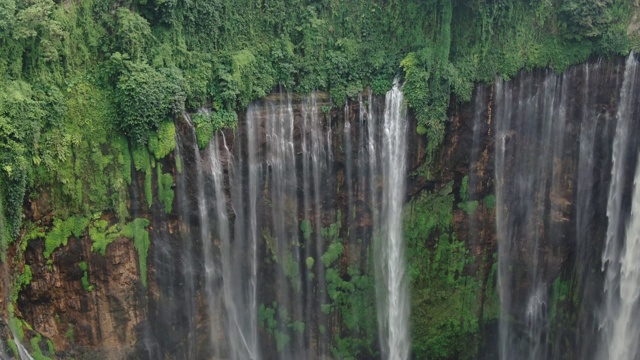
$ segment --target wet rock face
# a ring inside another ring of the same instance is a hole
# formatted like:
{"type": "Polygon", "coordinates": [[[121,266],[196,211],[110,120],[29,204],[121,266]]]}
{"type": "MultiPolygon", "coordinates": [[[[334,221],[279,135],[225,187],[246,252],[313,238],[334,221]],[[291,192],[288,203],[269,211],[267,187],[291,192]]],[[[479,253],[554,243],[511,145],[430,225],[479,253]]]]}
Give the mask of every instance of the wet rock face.
{"type": "Polygon", "coordinates": [[[33,242],[26,251],[25,262],[30,265],[33,276],[31,283],[18,297],[18,312],[34,329],[54,342],[56,349],[70,356],[80,354],[88,349],[96,350],[107,358],[120,358],[132,349],[137,340],[135,328],[144,317],[138,296],[140,286],[137,265],[137,254],[128,239],[118,239],[109,246],[104,257],[90,252],[90,242],[85,239],[70,239],[68,245],[54,253],[52,264],[48,265],[42,254],[41,243],[33,242]],[[86,290],[82,284],[83,270],[77,265],[84,260],[88,265],[89,281],[94,287],[92,291],[86,290]]]}
{"type": "MultiPolygon", "coordinates": [[[[572,68],[561,78],[542,70],[521,74],[509,82],[477,87],[471,102],[451,107],[444,144],[427,165],[425,137],[417,135],[414,117],[409,113],[407,200],[422,191],[437,191],[452,181],[457,204],[461,201],[460,189],[466,176],[469,202],[499,195],[495,209],[482,206],[470,214],[454,206],[453,224],[457,239],[463,239],[477,262],[466,267],[464,272],[484,271],[485,276],[478,294],[483,300],[493,279],[489,278],[491,263],[481,259],[495,256],[499,246],[517,238],[519,242],[508,248],[510,299],[509,315],[523,320],[535,281],[548,291],[557,276],[577,279],[576,293],[581,302],[572,310],[577,315],[575,334],[559,333],[556,325],[548,323],[549,340],[543,341],[547,349],[559,341],[589,351],[578,336],[592,337],[595,331],[593,315],[587,315],[597,300],[599,258],[606,224],[606,196],[610,174],[595,169],[609,169],[615,112],[623,68],[619,59],[572,68]],[[578,176],[586,142],[585,116],[594,119],[592,175],[586,184],[578,176]],[[545,109],[564,103],[562,129],[554,116],[545,118],[545,109]],[[500,235],[495,216],[503,216],[514,230],[508,235],[500,235]],[[540,153],[546,151],[543,170],[533,171],[540,153]],[[521,185],[536,178],[536,188],[525,194],[521,185]],[[544,94],[557,91],[548,101],[557,101],[554,106],[544,102],[544,94]],[[537,280],[530,276],[536,267],[542,269],[537,280]],[[496,151],[502,151],[501,163],[496,163],[496,151]],[[579,202],[589,193],[589,204],[579,202]],[[538,101],[538,105],[527,109],[526,104],[538,101]],[[590,209],[587,213],[579,211],[586,206],[590,209]],[[530,254],[539,254],[535,262],[530,254]]],[[[151,245],[148,258],[148,288],[142,286],[139,279],[138,256],[130,239],[118,239],[109,246],[104,257],[91,251],[91,241],[86,235],[55,251],[49,264],[43,256],[43,241],[31,241],[23,257],[33,271],[33,281],[19,294],[17,314],[56,345],[56,350],[70,357],[89,352],[104,358],[121,359],[133,354],[142,358],[202,358],[217,352],[221,358],[230,354],[228,345],[212,348],[211,322],[209,318],[201,226],[203,219],[199,212],[198,171],[210,161],[207,149],[195,155],[193,134],[183,119],[176,120],[180,149],[163,161],[163,169],[173,172],[175,197],[172,214],[166,215],[157,198],[149,209],[144,200],[144,174],[139,174],[131,192],[130,214],[150,219],[151,245]],[[79,262],[86,261],[92,291],[84,290],[79,262]],[[181,157],[183,172],[176,172],[175,159],[181,157]]],[[[325,227],[336,221],[337,210],[341,210],[345,252],[337,262],[345,273],[350,264],[365,269],[367,265],[366,249],[373,224],[365,188],[381,186],[377,180],[368,178],[367,161],[358,145],[363,141],[367,123],[360,118],[365,102],[350,101],[345,108],[325,111],[330,104],[327,94],[318,93],[315,107],[331,162],[327,161],[318,199],[306,200],[303,187],[289,193],[281,210],[325,227]],[[345,216],[354,210],[359,217],[345,216]]],[[[267,195],[273,183],[268,181],[276,169],[265,157],[269,150],[267,119],[277,106],[291,100],[294,121],[293,132],[297,183],[302,184],[305,163],[300,144],[314,135],[304,124],[304,97],[275,93],[252,105],[256,130],[256,156],[263,163],[260,183],[259,220],[272,219],[277,210],[267,195]]],[[[228,179],[231,171],[244,188],[249,187],[247,162],[230,171],[230,164],[249,157],[247,145],[247,114],[239,114],[238,129],[224,132],[225,150],[221,134],[216,141],[225,179],[224,190],[229,195],[233,187],[228,179]]],[[[260,280],[256,295],[266,304],[283,296],[274,289],[277,281],[287,281],[283,272],[272,269],[273,256],[263,232],[257,249],[260,280]]],[[[312,358],[322,343],[332,336],[319,333],[292,339],[296,353],[312,358]]],[[[487,359],[496,357],[498,327],[496,322],[480,325],[483,342],[479,355],[487,359]]],[[[50,224],[52,215],[45,194],[30,204],[29,220],[50,224]]],[[[327,323],[329,331],[340,331],[342,318],[317,314],[306,319],[308,328],[327,323]]],[[[264,356],[277,356],[276,345],[261,327],[258,336],[264,356]]],[[[302,288],[300,315],[319,304],[311,288],[302,288]]],[[[223,278],[215,277],[212,283],[219,295],[214,296],[214,308],[223,309],[223,278]]],[[[328,243],[306,254],[300,249],[300,272],[305,271],[304,259],[311,256],[318,262],[328,243]]],[[[214,202],[204,203],[212,233],[217,233],[214,202]]],[[[230,319],[221,309],[213,327],[224,328],[230,319]]],[[[239,261],[241,274],[250,272],[239,251],[232,259],[239,261]]],[[[221,256],[221,238],[212,234],[215,256],[221,256]]],[[[227,209],[232,220],[237,216],[232,197],[228,195],[227,209]]],[[[212,174],[203,174],[204,189],[214,189],[212,174]]],[[[370,106],[378,114],[384,101],[377,99],[370,106]]],[[[526,329],[515,323],[513,332],[521,335],[526,329]]],[[[300,232],[300,224],[284,224],[293,231],[300,232]]],[[[224,343],[222,335],[216,334],[213,343],[224,343]]],[[[152,193],[157,194],[155,175],[152,193]]]]}
{"type": "MultiPolygon", "coordinates": [[[[612,147],[625,65],[622,59],[595,61],[568,69],[561,77],[546,69],[520,74],[508,82],[497,81],[493,86],[476,87],[472,102],[451,109],[444,145],[431,164],[431,178],[421,184],[428,190],[440,188],[450,180],[459,189],[465,176],[468,183],[470,200],[497,194],[497,206],[492,212],[482,207],[472,215],[454,209],[455,232],[478,258],[495,255],[501,245],[502,302],[503,317],[511,319],[500,332],[508,334],[502,341],[516,350],[506,357],[520,358],[526,355],[517,352],[530,346],[526,356],[546,358],[590,358],[598,341],[596,312],[602,293],[601,255],[607,228],[607,205],[611,173],[612,147]]],[[[498,357],[499,340],[497,324],[482,330],[486,345],[479,354],[486,359],[498,357]]],[[[625,171],[624,192],[631,194],[635,154],[625,171]]],[[[629,198],[623,201],[622,208],[629,210],[629,198]]],[[[634,135],[638,130],[637,121],[631,130],[634,135]]]]}

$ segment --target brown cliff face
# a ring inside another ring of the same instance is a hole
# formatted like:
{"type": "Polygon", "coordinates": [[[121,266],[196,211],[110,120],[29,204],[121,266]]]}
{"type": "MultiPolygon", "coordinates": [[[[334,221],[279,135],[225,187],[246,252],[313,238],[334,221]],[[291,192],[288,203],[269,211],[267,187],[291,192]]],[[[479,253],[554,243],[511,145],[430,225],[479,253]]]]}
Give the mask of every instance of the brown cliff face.
{"type": "MultiPolygon", "coordinates": [[[[222,259],[222,240],[217,234],[214,203],[204,203],[207,217],[200,216],[198,185],[211,192],[213,180],[209,170],[198,176],[211,160],[208,150],[194,153],[195,136],[184,118],[176,121],[181,148],[164,160],[163,168],[175,175],[173,212],[167,216],[157,198],[157,179],[153,180],[154,205],[148,209],[144,200],[144,174],[139,174],[131,192],[131,215],[148,218],[151,244],[148,257],[148,287],[141,286],[137,254],[132,241],[121,237],[108,246],[105,257],[91,251],[91,242],[86,234],[54,252],[50,263],[43,257],[43,240],[31,240],[22,258],[32,267],[33,279],[18,296],[16,314],[42,335],[52,340],[60,357],[123,359],[128,358],[205,358],[216,353],[221,359],[229,354],[229,345],[212,346],[226,342],[222,334],[211,335],[212,329],[224,328],[229,320],[223,309],[224,278],[215,278],[213,296],[207,294],[201,225],[209,221],[215,259],[222,259]],[[85,290],[81,282],[85,272],[77,265],[86,260],[92,292],[85,290]],[[208,314],[209,298],[218,312],[213,327],[208,314]],[[175,160],[181,157],[183,172],[176,172],[175,160]]],[[[327,94],[318,93],[315,107],[323,134],[331,133],[331,159],[324,171],[319,197],[305,203],[304,188],[286,193],[287,211],[299,220],[309,219],[314,229],[336,223],[338,209],[342,215],[340,232],[345,250],[336,262],[344,281],[350,280],[347,270],[352,265],[366,271],[368,239],[371,233],[372,219],[365,187],[380,185],[368,178],[366,160],[358,148],[366,122],[359,118],[364,102],[351,101],[345,109],[331,108],[327,94]],[[358,217],[346,216],[355,210],[358,217]]],[[[451,106],[444,144],[427,165],[425,137],[417,135],[414,117],[409,115],[407,200],[423,191],[437,191],[453,180],[455,203],[460,203],[463,180],[467,182],[469,201],[482,200],[496,194],[497,185],[495,164],[497,122],[504,118],[504,99],[494,86],[477,86],[471,103],[451,106]]],[[[564,135],[565,149],[553,155],[549,170],[558,180],[542,197],[544,216],[532,223],[544,233],[562,231],[565,240],[547,237],[540,247],[548,286],[560,275],[571,279],[572,274],[588,272],[576,265],[578,256],[597,260],[601,245],[596,234],[588,247],[579,247],[572,241],[578,216],[576,205],[579,185],[575,173],[579,165],[581,115],[584,67],[571,70],[572,79],[564,135]]],[[[504,200],[493,208],[481,204],[471,215],[456,205],[453,210],[453,228],[457,239],[462,239],[476,261],[464,267],[465,274],[483,273],[478,295],[480,299],[480,358],[496,358],[498,323],[483,324],[482,306],[496,279],[491,277],[492,259],[500,245],[495,223],[497,210],[516,209],[504,200]]],[[[300,274],[306,274],[305,260],[311,256],[318,265],[329,242],[312,251],[306,248],[299,223],[286,224],[290,232],[296,232],[301,244],[274,251],[272,241],[277,241],[276,230],[269,224],[260,229],[258,298],[268,306],[275,300],[284,303],[296,292],[290,284],[287,292],[276,291],[276,285],[289,279],[278,265],[291,248],[300,274]]],[[[597,85],[587,98],[600,120],[597,125],[603,135],[595,159],[597,165],[607,168],[611,133],[606,121],[614,116],[621,61],[602,62],[597,85]]],[[[269,149],[267,121],[272,110],[287,103],[286,94],[272,94],[254,105],[253,119],[260,125],[256,130],[256,156],[265,163],[261,169],[258,206],[259,219],[266,225],[276,214],[268,180],[275,168],[263,158],[269,149]]],[[[217,140],[227,195],[233,187],[229,174],[245,188],[249,186],[247,163],[231,169],[231,164],[247,158],[247,114],[240,114],[238,130],[224,132],[228,155],[219,135],[217,140]]],[[[331,334],[345,334],[343,314],[318,314],[304,318],[310,336],[292,336],[291,343],[298,355],[313,359],[332,339],[331,334]],[[327,333],[318,330],[321,324],[327,333]]],[[[532,284],[527,257],[533,249],[524,245],[514,248],[513,304],[523,304],[532,284]]],[[[293,96],[291,100],[294,122],[293,133],[297,182],[303,184],[304,158],[300,145],[303,138],[310,139],[311,131],[303,126],[305,97],[293,96]]],[[[600,208],[591,215],[593,233],[601,234],[603,217],[601,189],[608,187],[605,173],[588,188],[600,208]]],[[[53,216],[45,193],[29,204],[28,219],[50,226],[53,216]]],[[[523,73],[510,82],[514,95],[541,84],[548,75],[543,71],[523,73]]],[[[535,139],[528,138],[524,127],[501,132],[507,145],[535,151],[535,139]]],[[[299,314],[322,304],[315,285],[301,289],[299,314]]],[[[582,315],[574,324],[577,333],[591,335],[593,320],[584,315],[590,306],[584,302],[569,310],[582,315]]],[[[265,356],[277,356],[275,337],[260,325],[258,336],[265,356]]],[[[600,280],[578,276],[577,298],[597,297],[595,287],[587,285],[600,280]]],[[[508,155],[504,164],[506,184],[512,183],[517,175],[514,171],[522,160],[508,155]]],[[[228,194],[226,200],[231,220],[236,220],[237,206],[228,194]]],[[[241,252],[230,255],[247,272],[241,252]]],[[[571,345],[580,341],[575,334],[561,334],[571,345]]],[[[22,271],[24,264],[9,262],[9,268],[22,271]]],[[[512,315],[523,316],[521,307],[513,306],[512,315]]],[[[382,103],[379,98],[371,107],[379,113],[382,103]]],[[[17,251],[12,247],[8,258],[17,251]]],[[[316,279],[323,274],[312,272],[316,279]]]]}
{"type": "Polygon", "coordinates": [[[121,358],[131,351],[136,341],[135,327],[144,317],[139,304],[138,294],[140,286],[137,265],[137,255],[129,239],[118,239],[109,246],[105,256],[90,252],[90,243],[86,239],[70,239],[68,245],[54,254],[52,263],[49,268],[42,254],[42,247],[37,245],[27,250],[25,257],[25,262],[32,265],[33,279],[29,287],[19,295],[18,306],[24,319],[33,326],[35,330],[53,341],[58,351],[63,351],[70,356],[80,355],[85,349],[95,350],[105,358],[121,358]],[[85,290],[80,282],[85,272],[77,266],[81,260],[87,261],[91,284],[95,287],[92,291],[85,290]]]}

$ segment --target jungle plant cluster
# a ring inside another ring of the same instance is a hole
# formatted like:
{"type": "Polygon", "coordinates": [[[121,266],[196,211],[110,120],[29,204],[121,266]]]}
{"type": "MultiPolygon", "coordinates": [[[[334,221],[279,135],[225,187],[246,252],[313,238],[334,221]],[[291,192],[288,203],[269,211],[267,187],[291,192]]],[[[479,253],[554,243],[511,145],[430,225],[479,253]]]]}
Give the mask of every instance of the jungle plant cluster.
{"type": "MultiPolygon", "coordinates": [[[[328,245],[317,261],[314,257],[307,257],[301,265],[291,249],[287,249],[279,256],[274,239],[264,228],[263,235],[273,263],[278,265],[296,293],[302,292],[301,279],[310,284],[313,294],[319,301],[318,317],[311,325],[293,316],[295,310],[275,301],[271,304],[261,304],[259,308],[259,324],[269,334],[267,338],[275,345],[275,349],[280,352],[298,336],[311,336],[327,343],[327,352],[337,359],[366,359],[378,357],[376,338],[377,322],[375,312],[375,286],[372,274],[373,266],[366,254],[371,253],[367,248],[363,250],[367,260],[363,269],[355,263],[345,268],[346,247],[349,245],[344,235],[349,233],[349,229],[344,229],[342,213],[338,209],[335,222],[318,229],[314,228],[310,220],[304,218],[300,223],[300,239],[308,242],[318,234],[323,243],[328,245]],[[325,276],[315,276],[321,273],[325,276]]],[[[293,251],[298,251],[301,244],[296,243],[293,251]]],[[[357,243],[362,245],[362,240],[357,239],[357,243]]],[[[296,307],[301,304],[288,304],[296,307]]]]}
{"type": "MultiPolygon", "coordinates": [[[[417,358],[442,359],[475,359],[484,341],[480,336],[483,324],[497,321],[499,310],[496,282],[496,259],[487,253],[480,259],[470,252],[464,241],[456,236],[453,217],[455,211],[464,211],[469,217],[476,211],[492,211],[493,204],[488,196],[479,205],[477,201],[471,213],[466,201],[461,202],[456,205],[453,180],[441,188],[430,192],[425,190],[404,207],[404,235],[407,246],[407,270],[411,285],[412,353],[417,358]]],[[[463,180],[459,196],[464,199],[468,196],[465,179],[463,180]]]]}

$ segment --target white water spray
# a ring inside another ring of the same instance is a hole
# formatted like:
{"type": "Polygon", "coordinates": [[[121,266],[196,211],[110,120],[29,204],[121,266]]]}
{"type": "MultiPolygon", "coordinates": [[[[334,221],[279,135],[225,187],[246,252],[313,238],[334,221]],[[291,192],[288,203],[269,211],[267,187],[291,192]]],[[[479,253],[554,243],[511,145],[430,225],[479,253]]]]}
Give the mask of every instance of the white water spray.
{"type": "MultiPolygon", "coordinates": [[[[409,300],[405,268],[404,247],[402,232],[402,209],[405,193],[407,124],[406,117],[406,109],[403,99],[403,95],[397,83],[386,95],[383,129],[380,173],[383,184],[380,218],[378,224],[380,237],[378,241],[376,263],[377,269],[376,290],[378,298],[378,317],[380,337],[384,357],[393,360],[409,359],[409,300]]],[[[370,146],[376,145],[372,142],[370,137],[370,146]]],[[[374,121],[369,119],[370,127],[374,121]]]]}

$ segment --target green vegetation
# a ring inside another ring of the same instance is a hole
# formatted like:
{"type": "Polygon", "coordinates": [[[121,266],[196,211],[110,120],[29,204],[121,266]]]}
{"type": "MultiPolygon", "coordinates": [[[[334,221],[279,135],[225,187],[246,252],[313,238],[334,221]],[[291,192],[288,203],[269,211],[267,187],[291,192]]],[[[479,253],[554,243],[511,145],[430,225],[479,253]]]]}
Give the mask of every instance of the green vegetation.
{"type": "Polygon", "coordinates": [[[237,113],[221,109],[212,113],[204,112],[195,113],[192,118],[196,131],[197,142],[200,149],[204,149],[209,143],[215,132],[224,128],[232,128],[235,126],[237,119],[237,113]]]}
{"type": "MultiPolygon", "coordinates": [[[[21,342],[24,338],[24,331],[25,327],[29,329],[29,325],[24,321],[16,317],[15,311],[18,295],[20,291],[24,285],[17,284],[12,287],[11,294],[11,303],[7,306],[8,314],[8,320],[7,322],[10,330],[21,342]]],[[[29,268],[29,273],[31,276],[31,272],[29,268]]],[[[27,271],[25,267],[25,272],[27,271]]]]}
{"type": "MultiPolygon", "coordinates": [[[[435,193],[423,192],[406,206],[404,212],[404,234],[407,245],[408,273],[411,281],[412,345],[412,352],[417,358],[446,359],[454,358],[467,359],[474,358],[478,350],[482,284],[484,279],[484,262],[476,265],[474,256],[470,254],[463,241],[457,239],[453,230],[453,210],[454,204],[453,181],[435,193]],[[465,270],[470,266],[474,271],[465,270]]],[[[496,318],[488,318],[487,314],[497,315],[491,308],[484,311],[484,320],[489,321],[496,318]]],[[[487,287],[487,293],[493,290],[487,287]]]]}
{"type": "Polygon", "coordinates": [[[343,245],[339,239],[334,239],[336,240],[332,241],[327,250],[321,257],[322,260],[325,267],[329,267],[342,255],[343,251],[343,245]]]}
{"type": "Polygon", "coordinates": [[[403,77],[405,97],[419,119],[418,132],[429,137],[429,154],[441,144],[451,93],[459,101],[468,101],[474,81],[492,81],[497,74],[509,79],[522,69],[548,65],[560,71],[593,55],[627,54],[633,44],[640,44],[638,36],[627,37],[626,30],[634,10],[632,0],[487,1],[431,0],[418,2],[357,0],[348,2],[287,0],[260,2],[245,0],[214,0],[206,2],[146,1],[81,0],[59,3],[49,0],[32,0],[19,3],[7,2],[0,13],[0,178],[7,243],[18,235],[21,224],[21,211],[25,194],[48,190],[59,217],[87,216],[96,211],[114,211],[123,222],[126,215],[126,184],[131,183],[127,141],[138,147],[146,143],[157,160],[172,150],[174,129],[168,117],[211,103],[212,112],[196,120],[199,145],[203,147],[216,129],[235,126],[235,112],[280,85],[284,89],[305,93],[317,88],[329,91],[337,107],[369,85],[377,95],[387,90],[396,75],[403,77]]]}
{"type": "Polygon", "coordinates": [[[27,286],[31,283],[32,277],[32,273],[31,269],[29,265],[25,265],[23,271],[17,278],[14,282],[11,288],[11,302],[13,305],[17,301],[20,290],[21,291],[27,286]]]}
{"type": "Polygon", "coordinates": [[[23,254],[28,245],[29,241],[46,237],[46,232],[44,227],[36,226],[37,225],[28,221],[25,225],[25,233],[21,240],[20,249],[23,254]]]}
{"type": "Polygon", "coordinates": [[[138,254],[140,275],[140,279],[145,288],[147,285],[147,259],[150,243],[149,234],[146,228],[149,224],[149,220],[142,218],[137,218],[123,227],[122,232],[123,236],[133,240],[135,248],[138,254]]]}
{"type": "MultiPolygon", "coordinates": [[[[334,315],[341,319],[342,325],[339,331],[335,332],[330,349],[332,356],[342,359],[353,359],[374,357],[378,354],[375,345],[375,339],[377,332],[377,322],[375,314],[375,284],[372,276],[367,273],[371,271],[369,263],[364,272],[357,266],[350,266],[345,269],[344,262],[338,261],[343,257],[345,248],[340,233],[342,229],[342,215],[339,210],[336,215],[336,222],[319,230],[324,242],[329,244],[321,258],[325,271],[326,287],[329,303],[321,305],[321,312],[326,315],[334,315]]],[[[307,267],[310,272],[315,262],[313,258],[307,258],[307,267]]],[[[302,221],[301,226],[301,231],[310,230],[310,225],[302,221]]],[[[326,329],[321,323],[319,331],[323,334],[326,329]]]]}
{"type": "Polygon", "coordinates": [[[55,353],[55,347],[53,343],[50,339],[47,339],[47,349],[49,353],[49,354],[54,355],[55,353]]]}
{"type": "Polygon", "coordinates": [[[75,338],[75,327],[73,324],[69,324],[66,331],[65,332],[64,336],[69,342],[73,343],[75,338]]]}
{"type": "Polygon", "coordinates": [[[15,358],[19,358],[19,354],[18,350],[17,345],[15,342],[12,338],[8,338],[8,344],[11,350],[13,355],[15,358]]]}
{"type": "Polygon", "coordinates": [[[560,274],[554,281],[551,286],[550,307],[550,321],[556,329],[561,329],[575,326],[576,318],[576,314],[574,308],[579,305],[578,299],[575,287],[571,279],[564,280],[560,274]]]}
{"type": "Polygon", "coordinates": [[[45,237],[45,247],[44,254],[45,258],[49,258],[56,249],[61,246],[66,246],[69,237],[72,235],[77,238],[80,237],[89,224],[89,219],[81,217],[72,216],[65,220],[55,219],[51,230],[45,237]]]}
{"type": "MultiPolygon", "coordinates": [[[[142,218],[138,218],[126,224],[119,223],[109,226],[108,220],[100,219],[99,214],[90,222],[89,218],[71,217],[65,220],[55,219],[52,229],[46,235],[42,228],[36,227],[22,239],[23,252],[29,239],[45,237],[45,247],[44,254],[45,258],[50,258],[52,253],[59,247],[66,245],[68,238],[72,235],[79,239],[88,227],[88,235],[92,242],[91,250],[104,256],[108,245],[118,238],[125,237],[133,240],[135,248],[139,255],[140,274],[141,282],[146,286],[146,278],[147,268],[146,264],[150,243],[149,235],[146,228],[149,224],[149,220],[142,218]]],[[[12,288],[16,300],[19,291],[31,281],[31,270],[27,264],[23,273],[12,288]]],[[[83,262],[78,265],[84,271],[83,286],[87,291],[91,291],[94,287],[88,283],[87,264],[83,262]]]]}
{"type": "Polygon", "coordinates": [[[306,262],[307,269],[310,270],[312,269],[315,263],[315,261],[313,257],[307,257],[305,262],[306,262]]]}
{"type": "Polygon", "coordinates": [[[571,335],[567,334],[566,329],[572,329],[576,327],[578,322],[578,312],[577,310],[580,306],[580,296],[579,291],[576,285],[578,281],[574,275],[569,275],[570,277],[566,278],[568,274],[559,274],[552,284],[550,291],[549,304],[550,302],[549,317],[550,327],[552,335],[562,341],[553,345],[554,348],[559,347],[562,342],[567,343],[571,335]]]}
{"type": "Polygon", "coordinates": [[[81,279],[81,283],[85,291],[86,291],[90,292],[94,290],[95,286],[91,284],[90,285],[87,269],[88,271],[88,266],[86,262],[83,261],[78,264],[78,266],[83,272],[83,276],[81,279]]]}
{"type": "Polygon", "coordinates": [[[13,237],[7,233],[9,229],[6,228],[5,214],[3,204],[2,192],[2,188],[0,185],[0,261],[4,262],[6,259],[6,251],[9,247],[9,243],[13,240],[13,237]]]}
{"type": "Polygon", "coordinates": [[[428,151],[431,155],[443,140],[447,112],[451,93],[460,101],[469,101],[473,82],[491,82],[497,74],[505,78],[513,77],[520,69],[551,66],[558,71],[564,71],[568,66],[584,61],[592,54],[607,55],[628,53],[631,45],[625,31],[632,12],[633,2],[624,0],[565,0],[553,2],[547,1],[472,1],[439,0],[421,2],[414,11],[407,10],[398,20],[411,25],[423,32],[422,37],[408,53],[400,63],[405,73],[405,97],[410,106],[414,108],[419,124],[419,133],[426,133],[429,140],[428,151]]]}
{"type": "Polygon", "coordinates": [[[310,240],[313,233],[313,229],[312,228],[311,223],[308,219],[304,219],[303,221],[302,219],[300,226],[300,230],[302,231],[303,237],[305,241],[309,241],[310,240]]]}
{"type": "Polygon", "coordinates": [[[158,71],[146,63],[127,61],[125,57],[116,52],[111,59],[116,67],[121,67],[116,88],[115,94],[118,105],[118,114],[116,126],[123,134],[138,143],[146,143],[152,131],[157,131],[163,119],[172,109],[175,114],[183,109],[184,94],[180,85],[184,80],[179,72],[175,69],[162,69],[158,71]]]}
{"type": "Polygon", "coordinates": [[[474,201],[468,201],[461,203],[458,204],[458,207],[465,211],[468,215],[473,215],[475,212],[479,204],[480,203],[476,200],[472,200],[474,201]]]}
{"type": "Polygon", "coordinates": [[[145,198],[149,207],[151,207],[153,203],[152,182],[152,178],[153,174],[152,169],[155,165],[155,163],[150,155],[149,151],[145,145],[138,145],[133,148],[133,160],[134,166],[136,170],[144,172],[145,176],[144,185],[144,190],[145,198]]]}
{"type": "Polygon", "coordinates": [[[174,150],[176,145],[175,140],[175,124],[171,121],[164,121],[159,124],[157,132],[151,133],[149,137],[148,144],[149,150],[157,160],[161,160],[174,150]]]}
{"type": "MultiPolygon", "coordinates": [[[[559,72],[594,55],[608,56],[640,49],[640,36],[625,34],[635,10],[633,0],[564,0],[550,1],[478,0],[370,1],[241,0],[179,1],[51,0],[9,1],[0,6],[0,252],[3,261],[8,246],[24,233],[16,256],[21,256],[32,239],[44,238],[47,259],[72,236],[81,237],[87,229],[95,253],[105,254],[110,243],[120,236],[132,239],[139,258],[141,283],[147,285],[148,219],[131,219],[127,209],[128,187],[136,182],[131,169],[144,174],[144,197],[149,208],[153,205],[154,166],[159,204],[168,213],[172,212],[174,196],[172,175],[159,164],[176,148],[174,116],[206,106],[212,109],[193,116],[199,148],[205,147],[218,129],[236,127],[237,111],[280,86],[284,90],[306,93],[316,89],[328,91],[338,108],[369,86],[376,95],[386,92],[397,75],[403,81],[405,98],[419,120],[415,131],[429,139],[427,152],[431,157],[443,141],[449,108],[470,99],[474,82],[492,82],[497,75],[509,79],[522,69],[551,67],[559,72]],[[45,201],[54,220],[41,224],[22,224],[25,198],[45,201]]],[[[416,358],[469,358],[477,351],[480,279],[469,275],[473,257],[453,233],[451,216],[456,205],[450,184],[435,194],[423,194],[407,207],[405,229],[413,294],[413,353],[416,358]]],[[[296,245],[276,252],[276,240],[264,235],[275,262],[279,263],[295,289],[300,290],[301,270],[312,280],[313,272],[325,266],[329,302],[321,309],[328,314],[338,314],[348,332],[333,340],[332,356],[339,358],[374,357],[373,282],[366,268],[351,268],[345,262],[340,213],[337,222],[319,233],[328,245],[325,253],[300,265],[296,245]]],[[[277,316],[287,325],[271,329],[279,349],[290,340],[290,331],[304,332],[304,327],[279,312],[277,316]]],[[[30,280],[31,270],[27,265],[14,280],[13,302],[30,280]]],[[[468,200],[465,177],[459,208],[472,215],[481,202],[468,200]]],[[[306,219],[299,224],[303,240],[310,241],[315,231],[306,219]]],[[[496,206],[494,194],[481,201],[488,210],[496,206]]],[[[9,323],[21,330],[23,326],[10,310],[9,323]]],[[[496,312],[484,310],[485,320],[493,319],[496,312]]],[[[83,287],[91,287],[85,269],[83,287]]],[[[495,287],[491,273],[487,293],[495,287]]],[[[183,165],[176,159],[176,170],[180,172],[183,165]]],[[[318,324],[321,334],[328,324],[318,324]]]]}
{"type": "Polygon", "coordinates": [[[277,302],[273,302],[272,306],[267,306],[264,304],[260,304],[258,311],[258,315],[260,326],[273,336],[276,343],[277,352],[281,352],[290,341],[291,339],[292,331],[302,335],[306,328],[305,322],[294,320],[290,317],[286,308],[278,305],[277,302]]]}
{"type": "MultiPolygon", "coordinates": [[[[40,343],[42,339],[40,334],[36,335],[30,339],[31,351],[30,355],[32,356],[34,360],[51,360],[51,358],[49,357],[44,355],[40,347],[40,343]]],[[[55,353],[49,351],[49,355],[55,355],[55,353]]],[[[47,347],[48,351],[51,348],[47,347]]]]}
{"type": "Polygon", "coordinates": [[[140,273],[140,280],[145,287],[147,283],[147,259],[150,243],[149,235],[146,228],[149,224],[149,220],[142,218],[138,218],[124,225],[119,223],[109,226],[106,220],[99,219],[94,221],[89,227],[89,235],[92,241],[91,250],[105,256],[107,246],[120,237],[125,237],[133,240],[135,248],[138,254],[140,273]]]}
{"type": "Polygon", "coordinates": [[[469,196],[468,181],[468,176],[465,175],[462,180],[461,183],[460,189],[459,191],[460,197],[464,203],[465,202],[468,201],[469,196]]]}
{"type": "Polygon", "coordinates": [[[92,242],[91,250],[105,256],[107,246],[115,240],[121,235],[118,224],[108,227],[108,221],[100,219],[93,222],[89,227],[89,237],[91,238],[92,242]]]}
{"type": "Polygon", "coordinates": [[[480,203],[476,200],[469,201],[468,176],[464,176],[461,183],[460,192],[460,197],[462,201],[458,203],[458,207],[463,210],[469,215],[473,215],[475,212],[479,204],[480,203]]]}
{"type": "MultiPolygon", "coordinates": [[[[299,276],[299,264],[297,259],[294,255],[292,248],[280,248],[283,244],[278,243],[278,239],[273,238],[268,228],[262,228],[262,234],[264,239],[270,256],[269,260],[270,260],[277,264],[280,264],[283,272],[295,290],[300,291],[302,286],[300,277],[299,276]]],[[[292,245],[295,247],[300,246],[296,241],[292,245]]]]}
{"type": "Polygon", "coordinates": [[[159,162],[156,167],[157,171],[158,197],[161,203],[164,204],[165,213],[170,214],[173,206],[174,195],[174,191],[172,190],[173,182],[173,176],[169,173],[162,173],[162,166],[159,162]]]}
{"type": "Polygon", "coordinates": [[[288,278],[293,287],[296,291],[300,291],[302,285],[299,276],[299,268],[298,261],[294,258],[293,253],[289,250],[285,251],[282,263],[282,267],[286,277],[288,278]]]}
{"type": "Polygon", "coordinates": [[[484,204],[487,209],[491,210],[495,207],[496,203],[496,199],[495,195],[491,194],[491,195],[486,196],[483,201],[484,204]]]}
{"type": "Polygon", "coordinates": [[[375,284],[372,276],[361,273],[357,267],[349,267],[346,276],[349,280],[345,280],[335,268],[328,268],[326,274],[327,288],[332,304],[326,309],[327,313],[334,311],[340,314],[345,327],[345,331],[337,335],[331,348],[331,353],[335,358],[348,359],[368,358],[377,355],[377,350],[375,346],[375,342],[377,331],[377,320],[375,312],[375,284]]]}

